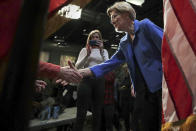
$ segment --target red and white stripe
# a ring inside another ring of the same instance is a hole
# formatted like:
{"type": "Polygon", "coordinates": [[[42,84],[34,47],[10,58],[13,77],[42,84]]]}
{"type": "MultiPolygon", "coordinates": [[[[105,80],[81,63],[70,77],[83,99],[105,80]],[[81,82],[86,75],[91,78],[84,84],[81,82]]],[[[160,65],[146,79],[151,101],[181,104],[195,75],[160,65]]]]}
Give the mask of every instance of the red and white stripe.
{"type": "Polygon", "coordinates": [[[196,0],[163,0],[164,10],[164,33],[162,49],[162,55],[163,69],[164,75],[162,87],[163,92],[162,97],[164,118],[165,122],[171,122],[179,120],[185,119],[191,114],[196,113],[196,0]]]}

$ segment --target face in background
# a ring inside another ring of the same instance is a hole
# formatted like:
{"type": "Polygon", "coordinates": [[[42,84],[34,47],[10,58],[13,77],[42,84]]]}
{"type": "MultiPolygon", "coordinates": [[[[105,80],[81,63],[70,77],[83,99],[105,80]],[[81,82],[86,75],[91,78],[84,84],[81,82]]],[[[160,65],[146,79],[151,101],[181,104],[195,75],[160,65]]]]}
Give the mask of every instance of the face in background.
{"type": "Polygon", "coordinates": [[[91,39],[89,40],[100,40],[99,34],[98,33],[94,33],[91,35],[91,39]]]}
{"type": "Polygon", "coordinates": [[[128,13],[124,12],[125,13],[119,13],[118,11],[114,10],[110,12],[110,16],[111,22],[114,27],[117,33],[118,32],[128,32],[130,31],[130,27],[133,26],[133,22],[130,18],[128,13]]]}
{"type": "Polygon", "coordinates": [[[94,40],[97,41],[96,43],[93,42],[94,47],[98,42],[100,45],[102,45],[100,41],[102,41],[102,36],[99,30],[94,30],[90,32],[88,36],[86,44],[86,48],[88,48],[92,45],[90,45],[90,40],[94,40]],[[94,46],[94,44],[95,44],[95,45],[94,46]]]}

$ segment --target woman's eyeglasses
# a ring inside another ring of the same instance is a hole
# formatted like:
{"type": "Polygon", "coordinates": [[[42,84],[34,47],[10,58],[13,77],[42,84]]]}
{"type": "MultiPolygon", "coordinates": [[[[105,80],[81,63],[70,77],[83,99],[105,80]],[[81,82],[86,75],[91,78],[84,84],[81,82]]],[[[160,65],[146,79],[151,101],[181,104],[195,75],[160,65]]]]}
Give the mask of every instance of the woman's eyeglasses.
{"type": "Polygon", "coordinates": [[[119,17],[120,13],[116,13],[112,15],[111,14],[110,19],[111,21],[115,20],[117,17],[118,15],[119,17]]]}

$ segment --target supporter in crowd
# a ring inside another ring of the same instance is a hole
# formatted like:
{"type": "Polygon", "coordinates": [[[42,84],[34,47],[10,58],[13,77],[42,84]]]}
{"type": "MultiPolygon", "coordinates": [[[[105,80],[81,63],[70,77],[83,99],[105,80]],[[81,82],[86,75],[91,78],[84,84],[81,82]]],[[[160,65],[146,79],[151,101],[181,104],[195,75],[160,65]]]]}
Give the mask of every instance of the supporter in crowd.
{"type": "MultiPolygon", "coordinates": [[[[88,109],[91,108],[93,117],[93,131],[99,131],[100,127],[101,119],[101,111],[103,106],[104,96],[104,77],[95,78],[93,77],[85,77],[81,82],[78,87],[77,112],[77,114],[75,127],[75,131],[82,131],[86,115],[88,109]]],[[[105,49],[104,48],[103,42],[101,34],[99,30],[94,30],[89,33],[86,44],[86,47],[81,50],[78,57],[76,64],[76,68],[80,69],[83,68],[88,68],[101,63],[109,59],[107,50],[105,49]]]]}

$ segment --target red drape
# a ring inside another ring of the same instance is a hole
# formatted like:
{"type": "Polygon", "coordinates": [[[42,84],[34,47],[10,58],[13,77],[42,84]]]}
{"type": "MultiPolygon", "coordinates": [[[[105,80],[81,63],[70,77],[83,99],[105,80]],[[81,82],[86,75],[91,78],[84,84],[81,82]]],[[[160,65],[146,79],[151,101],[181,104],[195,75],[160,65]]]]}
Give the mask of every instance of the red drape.
{"type": "MultiPolygon", "coordinates": [[[[1,0],[0,3],[0,61],[3,57],[7,56],[10,49],[12,45],[13,41],[13,40],[17,26],[17,22],[19,18],[20,12],[21,7],[23,0],[1,0]]],[[[70,0],[51,0],[50,3],[49,10],[49,14],[56,10],[58,10],[62,5],[66,5],[70,0]]]]}

